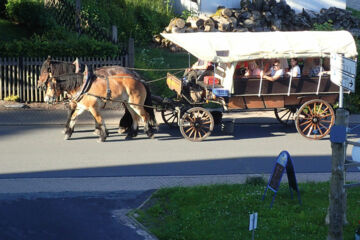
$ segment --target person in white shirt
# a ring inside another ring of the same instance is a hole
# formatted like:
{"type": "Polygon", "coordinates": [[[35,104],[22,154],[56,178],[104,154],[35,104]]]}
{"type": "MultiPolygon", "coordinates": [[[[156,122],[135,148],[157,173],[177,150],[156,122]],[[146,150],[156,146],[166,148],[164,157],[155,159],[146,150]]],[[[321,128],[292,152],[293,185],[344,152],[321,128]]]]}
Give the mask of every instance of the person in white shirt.
{"type": "Polygon", "coordinates": [[[296,58],[292,58],[290,61],[291,67],[290,71],[286,73],[289,75],[293,77],[301,77],[301,71],[299,65],[298,67],[298,62],[296,58]]]}
{"type": "Polygon", "coordinates": [[[284,72],[280,65],[280,64],[279,60],[275,60],[273,66],[269,71],[270,72],[265,73],[265,75],[262,71],[261,74],[262,75],[264,79],[271,81],[275,81],[281,77],[283,76],[284,72]]]}

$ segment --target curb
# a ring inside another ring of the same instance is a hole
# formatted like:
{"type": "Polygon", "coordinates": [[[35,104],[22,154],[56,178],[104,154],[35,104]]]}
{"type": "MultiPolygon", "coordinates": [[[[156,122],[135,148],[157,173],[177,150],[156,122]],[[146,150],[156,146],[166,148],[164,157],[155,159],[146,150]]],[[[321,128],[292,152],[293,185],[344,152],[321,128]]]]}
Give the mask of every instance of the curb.
{"type": "MultiPolygon", "coordinates": [[[[208,175],[186,176],[151,176],[117,177],[104,177],[82,178],[30,178],[8,179],[0,179],[0,198],[10,194],[14,195],[35,194],[47,193],[47,195],[57,194],[67,192],[77,193],[86,192],[95,192],[100,193],[109,192],[132,191],[144,191],[172,187],[186,187],[203,185],[226,184],[240,184],[244,183],[248,177],[261,176],[267,181],[271,174],[233,174],[231,175],[208,175]]],[[[330,180],[331,173],[296,173],[297,182],[325,182],[330,180]]],[[[360,182],[360,171],[358,172],[346,172],[346,181],[356,182],[360,182]]],[[[283,184],[287,182],[286,173],[282,180],[283,184]]]]}

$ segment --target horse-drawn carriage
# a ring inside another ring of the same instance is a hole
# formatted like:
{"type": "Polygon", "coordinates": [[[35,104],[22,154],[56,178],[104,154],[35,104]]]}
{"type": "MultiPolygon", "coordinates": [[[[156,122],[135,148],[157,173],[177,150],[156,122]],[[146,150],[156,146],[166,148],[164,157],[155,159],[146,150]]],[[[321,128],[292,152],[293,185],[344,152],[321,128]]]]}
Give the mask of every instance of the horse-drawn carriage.
{"type": "Polygon", "coordinates": [[[310,139],[320,139],[327,135],[335,120],[334,112],[332,106],[338,100],[339,87],[332,82],[328,71],[315,77],[304,74],[299,77],[285,75],[275,81],[269,81],[260,76],[245,76],[237,67],[241,63],[255,60],[264,68],[264,62],[273,59],[281,59],[300,58],[304,59],[315,58],[325,61],[329,60],[331,54],[341,54],[346,57],[354,59],[357,55],[356,46],[352,35],[347,31],[319,32],[306,32],[224,33],[197,33],[175,34],[161,34],[166,38],[180,46],[199,59],[212,63],[212,72],[209,77],[209,71],[194,72],[190,70],[183,80],[169,73],[167,77],[167,86],[178,95],[168,103],[166,109],[162,111],[163,120],[169,124],[177,124],[183,136],[187,139],[193,141],[201,141],[210,135],[214,125],[213,115],[203,106],[208,103],[216,103],[225,111],[230,111],[244,109],[274,109],[276,118],[282,123],[289,124],[291,119],[294,118],[297,131],[303,136],[310,139]]]}
{"type": "Polygon", "coordinates": [[[246,76],[238,64],[256,60],[264,68],[264,62],[273,59],[282,59],[286,62],[289,58],[314,58],[328,60],[331,54],[341,54],[346,57],[354,59],[357,55],[356,46],[352,35],[347,31],[325,32],[312,32],[213,33],[162,34],[164,37],[182,47],[199,59],[211,64],[200,71],[188,71],[183,80],[171,74],[167,75],[167,84],[170,89],[175,91],[177,96],[171,99],[156,98],[158,102],[154,106],[149,89],[136,73],[120,66],[102,67],[93,72],[84,64],[64,62],[48,59],[43,63],[38,85],[44,87],[46,101],[53,102],[62,94],[66,93],[70,100],[70,111],[65,127],[65,139],[69,139],[73,132],[77,116],[85,110],[90,111],[95,120],[95,129],[100,141],[105,141],[108,133],[99,111],[107,101],[121,101],[126,109],[125,115],[120,122],[120,132],[127,131],[129,138],[136,136],[140,119],[145,123],[144,130],[152,139],[156,125],[154,113],[155,108],[161,111],[163,119],[169,125],[176,124],[185,138],[192,141],[201,141],[210,135],[214,127],[215,120],[219,120],[223,111],[232,111],[244,109],[274,109],[276,117],[282,123],[287,124],[294,115],[296,128],[301,135],[310,139],[319,139],[327,135],[335,120],[332,104],[336,102],[340,88],[329,80],[331,76],[320,74],[315,78],[302,73],[301,77],[285,76],[273,82],[262,76],[246,76]],[[205,108],[208,103],[214,103],[221,111],[216,111],[216,115],[205,108]]]}

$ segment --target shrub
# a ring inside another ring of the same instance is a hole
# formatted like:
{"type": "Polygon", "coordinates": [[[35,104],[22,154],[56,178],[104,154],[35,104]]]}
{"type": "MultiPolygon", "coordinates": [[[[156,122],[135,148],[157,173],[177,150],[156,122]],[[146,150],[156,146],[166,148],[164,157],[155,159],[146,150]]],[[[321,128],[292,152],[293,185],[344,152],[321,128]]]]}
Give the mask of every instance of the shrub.
{"type": "Polygon", "coordinates": [[[29,39],[18,40],[10,42],[0,42],[0,57],[15,57],[19,56],[36,57],[45,57],[49,55],[56,56],[73,56],[108,57],[106,56],[113,57],[119,55],[120,49],[115,45],[109,42],[98,41],[86,36],[81,36],[79,37],[75,34],[66,32],[60,28],[56,28],[53,30],[48,32],[42,36],[36,35],[33,36],[29,39]]]}
{"type": "Polygon", "coordinates": [[[35,32],[42,32],[47,29],[55,25],[55,21],[50,13],[44,6],[43,2],[40,0],[8,0],[6,7],[7,14],[10,19],[28,28],[33,30],[35,32]]]}

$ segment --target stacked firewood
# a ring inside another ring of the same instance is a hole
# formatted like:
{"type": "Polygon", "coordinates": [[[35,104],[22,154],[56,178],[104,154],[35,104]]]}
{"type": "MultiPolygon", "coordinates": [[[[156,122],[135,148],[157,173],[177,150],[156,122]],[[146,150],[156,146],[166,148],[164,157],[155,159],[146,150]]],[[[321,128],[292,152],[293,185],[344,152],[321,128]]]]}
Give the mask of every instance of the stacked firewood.
{"type": "MultiPolygon", "coordinates": [[[[240,10],[224,8],[219,10],[213,15],[209,17],[205,15],[195,16],[190,16],[185,20],[181,18],[175,18],[171,20],[168,26],[164,29],[163,33],[180,33],[203,32],[212,32],[221,31],[225,32],[232,31],[246,31],[238,28],[238,20],[235,16],[235,12],[240,10]]],[[[153,39],[154,41],[164,47],[170,48],[173,52],[181,49],[169,41],[163,38],[159,35],[155,35],[153,39]]]]}
{"type": "MultiPolygon", "coordinates": [[[[211,16],[199,15],[201,16],[189,16],[186,20],[179,18],[175,18],[171,20],[169,25],[164,29],[163,33],[179,33],[202,32],[244,32],[248,31],[255,32],[278,31],[297,31],[310,30],[316,24],[332,23],[335,29],[344,29],[352,32],[355,37],[360,37],[360,19],[352,16],[350,11],[345,10],[332,7],[328,9],[323,9],[318,13],[304,9],[302,13],[297,13],[284,1],[278,2],[274,0],[241,0],[241,8],[235,9],[230,9],[226,8],[218,9],[216,13],[211,16]]],[[[182,50],[169,41],[163,38],[159,35],[155,35],[153,40],[163,47],[169,48],[173,51],[182,50]]]]}

